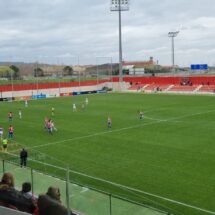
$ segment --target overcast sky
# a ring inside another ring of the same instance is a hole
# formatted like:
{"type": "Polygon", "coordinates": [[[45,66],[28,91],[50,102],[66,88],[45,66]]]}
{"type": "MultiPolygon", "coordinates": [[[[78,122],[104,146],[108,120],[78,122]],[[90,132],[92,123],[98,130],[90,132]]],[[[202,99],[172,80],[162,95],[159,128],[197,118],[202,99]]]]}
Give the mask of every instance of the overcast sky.
{"type": "MultiPolygon", "coordinates": [[[[110,0],[18,0],[0,0],[0,61],[36,61],[52,63],[70,64],[92,64],[110,62],[112,57],[113,62],[118,62],[118,12],[110,12],[110,0]]],[[[215,0],[130,0],[130,6],[129,11],[122,12],[122,39],[123,59],[126,61],[139,60],[148,60],[150,56],[153,56],[155,61],[162,65],[171,65],[171,38],[168,37],[168,32],[173,31],[181,31],[175,39],[175,64],[182,66],[188,66],[193,63],[207,63],[210,65],[215,65],[215,0]]]]}

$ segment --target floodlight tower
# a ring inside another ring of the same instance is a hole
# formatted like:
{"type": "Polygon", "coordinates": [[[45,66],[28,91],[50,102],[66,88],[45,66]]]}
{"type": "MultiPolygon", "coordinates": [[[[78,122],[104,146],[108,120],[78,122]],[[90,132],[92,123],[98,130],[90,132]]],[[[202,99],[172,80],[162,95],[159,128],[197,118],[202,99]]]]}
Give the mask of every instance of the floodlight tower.
{"type": "Polygon", "coordinates": [[[111,4],[110,9],[112,11],[118,11],[119,15],[119,82],[122,82],[123,81],[122,74],[122,42],[121,25],[121,11],[128,11],[129,9],[129,0],[111,0],[111,4]]]}
{"type": "Polygon", "coordinates": [[[168,33],[168,37],[171,37],[172,45],[172,65],[173,71],[175,69],[175,65],[174,52],[174,38],[178,35],[179,31],[174,31],[176,32],[170,32],[168,33]]]}

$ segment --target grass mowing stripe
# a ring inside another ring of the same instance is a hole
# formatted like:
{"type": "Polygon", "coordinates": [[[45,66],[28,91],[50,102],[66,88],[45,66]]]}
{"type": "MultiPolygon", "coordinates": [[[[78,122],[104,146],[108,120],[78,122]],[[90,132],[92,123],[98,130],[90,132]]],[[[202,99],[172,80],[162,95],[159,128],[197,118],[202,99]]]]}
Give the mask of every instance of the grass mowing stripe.
{"type": "MultiPolygon", "coordinates": [[[[78,103],[83,100],[83,96],[32,101],[28,109],[23,109],[23,104],[18,102],[10,103],[0,103],[0,117],[1,125],[5,128],[9,127],[6,121],[8,110],[18,114],[18,109],[22,108],[25,123],[14,116],[14,124],[16,141],[29,149],[30,158],[59,166],[66,167],[56,161],[52,157],[64,162],[72,169],[107,180],[142,190],[192,205],[214,211],[213,190],[209,188],[215,186],[214,177],[214,164],[215,148],[214,141],[215,137],[214,130],[214,97],[204,96],[167,95],[123,94],[107,94],[103,95],[89,95],[90,101],[89,105],[84,112],[73,113],[71,109],[73,102],[78,103]],[[154,122],[154,123],[143,128],[139,127],[106,134],[101,133],[107,131],[106,120],[108,113],[113,118],[113,130],[154,122]],[[43,119],[47,116],[54,120],[59,132],[52,136],[43,131],[43,119]],[[83,139],[79,139],[48,147],[39,147],[31,150],[31,147],[52,143],[94,134],[98,135],[83,139]],[[146,116],[151,118],[139,123],[138,110],[142,110],[146,116]],[[176,117],[184,117],[181,123],[172,123],[176,117]],[[52,118],[50,112],[52,105],[56,110],[56,115],[52,118]],[[157,123],[156,119],[169,120],[157,123]],[[70,150],[64,147],[69,146],[70,150]]],[[[122,190],[85,178],[78,175],[75,179],[80,183],[113,193],[121,195],[134,200],[138,200],[138,198],[122,190]]],[[[195,215],[204,213],[185,208],[157,199],[158,201],[174,208],[183,214],[195,215]]],[[[18,147],[9,147],[9,151],[18,147]]]]}
{"type": "MultiPolygon", "coordinates": [[[[197,210],[197,211],[201,211],[210,214],[215,215],[215,212],[195,206],[188,204],[186,204],[186,203],[171,199],[158,195],[147,192],[137,189],[127,186],[113,182],[100,178],[88,175],[84,173],[79,172],[77,171],[69,170],[69,171],[78,175],[80,175],[86,177],[103,182],[110,184],[114,186],[135,192],[141,193],[149,196],[164,200],[175,204],[180,205],[197,210]]],[[[52,166],[66,171],[66,169],[49,164],[49,166],[52,166]]],[[[88,191],[88,189],[87,187],[84,191],[84,192],[88,191]]],[[[38,161],[36,162],[43,164],[42,162],[38,161]]],[[[14,156],[13,152],[12,154],[11,152],[10,154],[14,156]]]]}
{"type": "MultiPolygon", "coordinates": [[[[38,146],[28,147],[31,149],[44,147],[52,145],[56,145],[57,144],[66,142],[76,140],[83,139],[96,136],[110,133],[115,132],[119,132],[124,130],[133,129],[138,127],[142,127],[148,125],[164,122],[174,121],[174,120],[186,118],[192,116],[208,113],[213,112],[215,112],[215,110],[210,110],[210,111],[194,113],[192,114],[186,115],[179,117],[177,117],[169,119],[157,119],[149,118],[147,119],[156,120],[156,122],[152,122],[141,124],[136,125],[128,127],[112,130],[102,132],[88,135],[84,136],[78,137],[67,139],[61,141],[53,142],[45,144],[37,145],[38,146]]],[[[176,122],[178,122],[177,120],[176,122]]]]}

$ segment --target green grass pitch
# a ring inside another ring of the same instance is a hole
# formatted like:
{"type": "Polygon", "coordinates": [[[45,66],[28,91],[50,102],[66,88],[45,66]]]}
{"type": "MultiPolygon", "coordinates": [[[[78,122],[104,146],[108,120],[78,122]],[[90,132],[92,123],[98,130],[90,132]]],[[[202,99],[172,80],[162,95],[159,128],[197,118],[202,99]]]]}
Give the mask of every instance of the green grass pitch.
{"type": "Polygon", "coordinates": [[[9,110],[14,113],[13,123],[15,132],[15,139],[9,147],[9,152],[18,154],[19,148],[23,146],[28,148],[30,155],[45,159],[46,162],[63,167],[68,167],[73,170],[123,186],[117,186],[80,176],[74,176],[74,181],[119,195],[155,206],[161,205],[179,214],[209,214],[215,210],[214,198],[215,192],[215,101],[213,96],[148,94],[110,93],[111,94],[88,95],[89,103],[83,110],[81,106],[87,96],[64,97],[42,100],[29,101],[29,107],[25,109],[23,101],[15,102],[0,102],[0,122],[6,133],[9,123],[7,117],[9,110]],[[44,128],[44,117],[52,118],[58,130],[50,136],[44,128]],[[112,119],[112,129],[107,129],[107,120],[108,114],[112,119]],[[140,121],[138,113],[141,109],[144,113],[144,119],[140,121]],[[77,105],[78,112],[72,112],[72,103],[77,105]],[[18,109],[22,109],[23,118],[19,120],[18,109]],[[51,116],[51,107],[55,107],[55,115],[51,116]],[[165,201],[164,197],[177,202],[165,201]],[[197,208],[191,208],[184,205],[186,204],[197,208]],[[209,213],[197,209],[209,210],[209,213]],[[126,187],[132,188],[129,192],[126,187]],[[145,192],[155,195],[147,195],[145,192]]]}

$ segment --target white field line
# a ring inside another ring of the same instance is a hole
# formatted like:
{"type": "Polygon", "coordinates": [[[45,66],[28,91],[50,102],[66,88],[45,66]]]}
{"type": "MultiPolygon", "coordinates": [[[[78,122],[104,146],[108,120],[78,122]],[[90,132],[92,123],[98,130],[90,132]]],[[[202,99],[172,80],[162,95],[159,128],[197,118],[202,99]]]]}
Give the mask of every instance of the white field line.
{"type": "MultiPolygon", "coordinates": [[[[201,211],[206,213],[215,215],[215,212],[213,211],[212,211],[205,209],[201,208],[188,204],[178,201],[171,199],[158,195],[147,192],[133,188],[122,185],[118,185],[121,187],[137,192],[153,197],[157,197],[156,198],[164,200],[175,204],[184,206],[190,208],[197,210],[197,211],[201,211]]],[[[109,183],[111,183],[110,181],[109,183]]],[[[116,183],[115,185],[117,185],[116,183]]]]}
{"type": "Polygon", "coordinates": [[[83,187],[81,191],[79,192],[82,193],[89,191],[89,189],[84,187],[83,187]]]}
{"type": "Polygon", "coordinates": [[[143,119],[147,119],[155,121],[166,121],[166,119],[161,119],[155,118],[144,116],[143,115],[143,119]]]}
{"type": "MultiPolygon", "coordinates": [[[[167,119],[157,119],[151,118],[148,119],[155,120],[154,122],[145,123],[136,125],[123,128],[112,130],[105,131],[88,135],[79,137],[71,138],[63,140],[40,145],[29,147],[29,149],[39,148],[48,146],[52,145],[56,145],[62,143],[71,141],[83,139],[87,138],[101,135],[115,132],[119,132],[124,130],[128,130],[131,129],[145,126],[159,123],[164,122],[174,121],[178,119],[181,119],[192,116],[199,115],[211,112],[214,112],[215,110],[210,110],[210,111],[195,113],[187,115],[185,115],[178,117],[167,119]]],[[[177,120],[176,122],[178,122],[177,120]]]]}
{"type": "MultiPolygon", "coordinates": [[[[166,119],[160,119],[151,117],[143,116],[143,119],[147,119],[155,121],[162,121],[160,122],[164,121],[167,121],[166,119]]],[[[177,120],[172,121],[174,120],[168,120],[169,121],[171,121],[175,123],[179,123],[183,121],[177,121],[179,120],[175,121],[177,120]]]]}
{"type": "Polygon", "coordinates": [[[55,142],[47,143],[48,144],[43,144],[35,146],[29,147],[29,149],[39,148],[44,147],[51,145],[54,145],[65,142],[72,141],[76,140],[83,139],[87,138],[101,135],[106,134],[117,132],[119,132],[125,130],[141,127],[148,125],[155,124],[166,121],[169,121],[167,120],[157,120],[156,122],[152,122],[141,124],[136,125],[123,128],[112,130],[105,131],[97,133],[91,134],[84,136],[72,138],[67,139],[55,142]]]}
{"type": "Polygon", "coordinates": [[[171,199],[158,195],[147,192],[137,189],[123,185],[113,182],[103,179],[95,177],[82,173],[70,170],[70,172],[76,173],[76,174],[91,178],[96,180],[104,182],[115,186],[118,187],[124,188],[131,191],[137,192],[143,194],[160,199],[170,202],[175,204],[180,205],[197,210],[197,211],[201,211],[210,214],[215,215],[215,212],[213,211],[212,211],[198,207],[185,203],[171,199]]]}
{"type": "MultiPolygon", "coordinates": [[[[210,214],[215,215],[215,212],[205,209],[201,208],[188,204],[178,201],[174,200],[158,195],[147,192],[137,189],[123,185],[119,184],[103,179],[95,177],[82,173],[70,170],[71,172],[87,177],[100,181],[111,184],[115,186],[116,186],[128,189],[132,191],[138,192],[143,194],[167,201],[180,205],[190,208],[200,211],[210,214]]],[[[36,148],[43,147],[48,145],[52,145],[56,144],[73,140],[82,139],[99,135],[106,134],[108,133],[121,131],[143,126],[147,125],[154,124],[162,122],[166,122],[174,120],[181,119],[192,116],[199,115],[212,112],[215,112],[215,110],[211,110],[203,112],[202,112],[185,115],[178,117],[173,118],[165,120],[159,120],[155,122],[152,122],[134,126],[132,126],[125,128],[103,132],[93,134],[80,137],[73,138],[61,141],[35,146],[30,148],[36,148]]]]}

